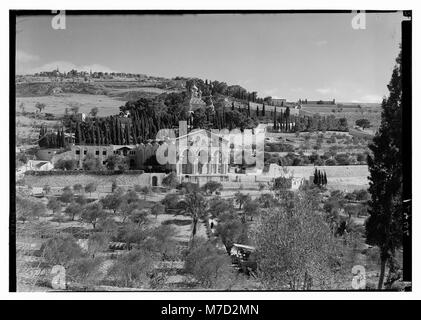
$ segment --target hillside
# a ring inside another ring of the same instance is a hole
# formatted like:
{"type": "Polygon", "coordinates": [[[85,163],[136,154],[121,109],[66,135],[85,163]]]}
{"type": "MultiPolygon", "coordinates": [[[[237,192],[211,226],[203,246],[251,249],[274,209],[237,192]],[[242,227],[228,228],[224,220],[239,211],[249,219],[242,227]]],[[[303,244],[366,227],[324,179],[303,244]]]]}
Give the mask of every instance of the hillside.
{"type": "Polygon", "coordinates": [[[103,85],[96,83],[74,82],[36,82],[34,83],[22,83],[16,84],[16,97],[36,97],[53,95],[63,93],[93,94],[97,95],[100,94],[107,94],[108,90],[103,85]]]}

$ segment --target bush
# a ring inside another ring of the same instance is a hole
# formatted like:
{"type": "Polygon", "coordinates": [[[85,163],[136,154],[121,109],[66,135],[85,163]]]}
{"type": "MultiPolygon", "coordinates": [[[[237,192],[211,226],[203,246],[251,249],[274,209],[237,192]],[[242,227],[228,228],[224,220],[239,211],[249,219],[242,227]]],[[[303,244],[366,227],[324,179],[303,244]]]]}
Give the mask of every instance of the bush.
{"type": "Polygon", "coordinates": [[[112,278],[113,283],[118,286],[129,287],[140,287],[148,285],[150,278],[150,274],[152,273],[154,266],[154,261],[152,255],[147,250],[132,250],[129,252],[119,256],[107,274],[112,278]]]}
{"type": "Polygon", "coordinates": [[[205,191],[206,194],[210,194],[210,195],[217,191],[223,190],[222,189],[223,187],[221,183],[214,181],[208,181],[202,186],[202,190],[205,191]]]}
{"type": "Polygon", "coordinates": [[[162,179],[162,185],[167,187],[171,189],[172,189],[176,188],[179,183],[178,177],[177,176],[175,172],[171,172],[162,179]]]}
{"type": "Polygon", "coordinates": [[[77,168],[77,164],[78,164],[77,160],[71,159],[60,159],[56,161],[54,165],[54,169],[63,170],[73,170],[77,168]]]}
{"type": "Polygon", "coordinates": [[[82,250],[76,242],[75,238],[70,235],[59,235],[52,238],[48,240],[42,245],[40,250],[45,260],[49,266],[60,265],[66,267],[70,266],[73,262],[83,256],[82,250]]]}
{"type": "Polygon", "coordinates": [[[91,171],[101,170],[103,168],[102,164],[99,159],[94,156],[93,154],[89,153],[88,153],[82,163],[82,166],[84,170],[91,171]]]}
{"type": "Polygon", "coordinates": [[[335,159],[339,165],[348,165],[350,164],[350,160],[348,155],[343,153],[344,154],[337,154],[335,157],[335,159]]]}
{"type": "Polygon", "coordinates": [[[197,238],[188,253],[185,260],[185,268],[188,273],[192,274],[199,283],[206,288],[223,289],[228,289],[232,284],[231,280],[233,276],[233,270],[231,266],[231,259],[224,253],[219,252],[212,243],[207,242],[204,238],[197,238]]]}
{"type": "Polygon", "coordinates": [[[25,222],[29,220],[38,219],[45,214],[47,209],[44,203],[37,201],[24,197],[17,195],[16,200],[16,214],[17,220],[25,222]]]}
{"type": "Polygon", "coordinates": [[[294,204],[291,209],[283,208],[277,208],[262,216],[256,227],[255,238],[258,267],[262,275],[261,279],[267,289],[284,289],[288,287],[292,290],[305,290],[330,288],[330,282],[333,278],[332,273],[332,266],[337,257],[335,250],[335,243],[329,227],[321,215],[313,213],[317,210],[318,204],[312,202],[310,198],[302,194],[294,197],[294,204]]]}
{"type": "Polygon", "coordinates": [[[336,166],[337,164],[336,160],[333,158],[334,159],[329,159],[325,160],[325,165],[328,166],[336,166]]]}

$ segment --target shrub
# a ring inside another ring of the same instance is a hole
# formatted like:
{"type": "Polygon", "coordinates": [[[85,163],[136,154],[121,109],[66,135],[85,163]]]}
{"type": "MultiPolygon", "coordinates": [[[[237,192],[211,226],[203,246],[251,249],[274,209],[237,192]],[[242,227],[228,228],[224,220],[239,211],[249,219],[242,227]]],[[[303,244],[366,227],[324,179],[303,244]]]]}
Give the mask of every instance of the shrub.
{"type": "Polygon", "coordinates": [[[89,153],[85,156],[85,157],[82,163],[82,166],[84,170],[91,171],[101,170],[103,166],[99,159],[94,156],[93,154],[89,153]]]}
{"type": "Polygon", "coordinates": [[[177,176],[175,172],[171,172],[162,179],[162,185],[167,187],[171,189],[172,189],[176,188],[179,183],[178,177],[177,176]]]}
{"type": "Polygon", "coordinates": [[[333,158],[334,159],[329,159],[325,160],[325,165],[328,166],[336,166],[337,164],[336,160],[333,158]]]}
{"type": "Polygon", "coordinates": [[[210,194],[210,195],[219,190],[219,192],[223,188],[221,183],[214,181],[208,181],[202,186],[202,190],[204,190],[206,194],[210,194]]]}
{"type": "Polygon", "coordinates": [[[335,159],[339,165],[348,165],[350,164],[350,160],[348,155],[343,153],[344,154],[337,154],[335,157],[335,159]]]}
{"type": "Polygon", "coordinates": [[[49,266],[60,265],[67,267],[73,263],[74,261],[83,256],[82,250],[76,242],[75,238],[70,235],[65,234],[63,235],[55,236],[47,241],[42,245],[40,250],[45,260],[49,266]]]}
{"type": "Polygon", "coordinates": [[[195,240],[194,244],[187,254],[185,261],[185,268],[188,273],[192,274],[197,281],[203,286],[207,288],[211,288],[226,289],[230,287],[232,282],[230,281],[233,275],[233,271],[230,258],[225,254],[218,251],[212,243],[207,242],[202,237],[195,240]]]}
{"type": "Polygon", "coordinates": [[[82,221],[92,224],[94,230],[97,224],[101,219],[105,218],[105,212],[103,211],[102,204],[98,202],[87,205],[83,210],[81,216],[82,221]]]}
{"type": "Polygon", "coordinates": [[[25,222],[29,220],[37,219],[41,216],[45,215],[47,209],[44,203],[37,201],[24,197],[17,195],[16,200],[16,214],[17,220],[25,222]]]}
{"type": "Polygon", "coordinates": [[[108,275],[112,278],[114,283],[118,286],[131,287],[139,287],[146,286],[148,283],[150,278],[149,275],[153,270],[154,266],[154,261],[151,253],[145,250],[132,250],[125,254],[119,256],[110,269],[108,275]]]}
{"type": "Polygon", "coordinates": [[[73,159],[60,159],[56,161],[54,165],[54,168],[60,170],[73,170],[77,168],[77,160],[73,159]]]}
{"type": "Polygon", "coordinates": [[[157,216],[162,214],[165,213],[165,207],[164,205],[160,203],[156,203],[151,209],[151,214],[156,216],[155,217],[157,218],[157,216]]]}
{"type": "Polygon", "coordinates": [[[335,243],[328,226],[321,215],[315,214],[317,204],[314,204],[307,196],[301,197],[296,196],[294,200],[294,205],[291,209],[277,208],[270,211],[263,215],[256,227],[255,238],[258,267],[262,275],[261,279],[267,289],[283,289],[288,287],[292,290],[309,290],[313,288],[323,288],[329,285],[332,278],[332,262],[336,260],[335,243]]]}

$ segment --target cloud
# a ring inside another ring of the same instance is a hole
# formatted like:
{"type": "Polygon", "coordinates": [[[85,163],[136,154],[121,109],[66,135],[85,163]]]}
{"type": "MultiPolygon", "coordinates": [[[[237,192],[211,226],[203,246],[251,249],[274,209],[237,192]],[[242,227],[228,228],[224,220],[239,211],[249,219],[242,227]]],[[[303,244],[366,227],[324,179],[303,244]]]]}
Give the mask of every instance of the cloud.
{"type": "Polygon", "coordinates": [[[291,88],[290,91],[295,93],[299,93],[304,92],[304,89],[300,87],[296,87],[298,88],[291,88]]]}
{"type": "Polygon", "coordinates": [[[379,95],[375,94],[368,94],[363,96],[362,95],[361,99],[352,101],[352,102],[359,103],[381,103],[383,99],[383,97],[379,95]]]}
{"type": "Polygon", "coordinates": [[[31,68],[27,68],[21,71],[23,72],[21,73],[30,74],[38,73],[42,71],[50,71],[54,70],[58,68],[62,72],[67,72],[73,69],[80,71],[86,71],[88,72],[92,70],[92,72],[118,72],[106,66],[98,64],[82,65],[77,65],[71,62],[65,61],[55,61],[43,65],[38,67],[31,68]]]}
{"type": "Polygon", "coordinates": [[[316,92],[323,95],[334,94],[338,93],[337,92],[337,90],[333,88],[328,87],[326,88],[320,88],[316,89],[316,92]]]}
{"type": "Polygon", "coordinates": [[[314,43],[315,45],[321,47],[319,46],[323,46],[327,44],[329,42],[325,40],[318,40],[320,41],[315,41],[314,43]]]}
{"type": "Polygon", "coordinates": [[[16,53],[16,63],[27,63],[39,60],[39,57],[35,55],[33,55],[21,50],[17,50],[16,53]]]}

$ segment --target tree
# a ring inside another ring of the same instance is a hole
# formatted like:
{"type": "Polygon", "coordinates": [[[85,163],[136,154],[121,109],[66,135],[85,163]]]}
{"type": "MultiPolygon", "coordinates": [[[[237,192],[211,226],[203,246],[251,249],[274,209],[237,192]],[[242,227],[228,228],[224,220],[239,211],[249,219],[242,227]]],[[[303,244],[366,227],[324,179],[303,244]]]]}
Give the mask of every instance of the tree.
{"type": "Polygon", "coordinates": [[[65,213],[69,215],[73,222],[76,215],[81,213],[83,209],[83,207],[78,203],[74,201],[73,201],[66,207],[65,212],[65,213]]]}
{"type": "Polygon", "coordinates": [[[149,236],[143,244],[142,242],[142,247],[155,254],[158,255],[161,260],[172,260],[177,253],[176,246],[176,242],[173,240],[177,233],[173,226],[169,225],[161,225],[153,229],[148,232],[149,236]]]}
{"type": "Polygon", "coordinates": [[[49,200],[48,205],[47,203],[47,208],[53,211],[54,214],[61,212],[62,207],[60,203],[55,197],[51,197],[49,200]]]}
{"type": "Polygon", "coordinates": [[[177,209],[177,207],[179,200],[180,196],[178,194],[174,193],[170,193],[166,195],[162,201],[162,203],[165,207],[165,211],[168,212],[172,211],[177,209]]]}
{"type": "Polygon", "coordinates": [[[230,287],[233,274],[230,258],[225,254],[218,251],[212,243],[206,242],[204,238],[199,238],[193,245],[186,257],[185,264],[185,268],[188,273],[192,274],[197,281],[206,288],[217,288],[226,289],[230,287]]]}
{"type": "Polygon", "coordinates": [[[70,235],[59,235],[49,239],[44,243],[42,245],[40,250],[46,262],[49,266],[60,265],[65,267],[69,267],[72,263],[84,255],[80,247],[77,243],[75,238],[70,235]]]}
{"type": "Polygon", "coordinates": [[[277,200],[272,193],[264,193],[260,195],[261,196],[257,199],[259,203],[259,205],[263,208],[271,208],[279,205],[278,201],[277,200]]]}
{"type": "Polygon", "coordinates": [[[233,213],[235,210],[231,200],[223,199],[217,196],[217,197],[212,198],[209,202],[209,206],[208,211],[212,216],[213,217],[218,217],[225,213],[233,213]]]}
{"type": "Polygon", "coordinates": [[[261,217],[256,227],[254,235],[256,247],[258,269],[261,279],[267,288],[274,289],[283,289],[288,287],[292,290],[309,290],[315,287],[321,289],[328,285],[332,278],[332,267],[337,255],[335,249],[335,242],[327,224],[321,214],[315,214],[318,205],[303,193],[295,196],[293,209],[283,207],[274,208],[261,217]]]}
{"type": "Polygon", "coordinates": [[[125,254],[119,256],[113,265],[109,270],[108,274],[115,279],[118,285],[126,287],[131,287],[131,286],[139,288],[147,284],[150,279],[148,275],[154,268],[154,262],[153,257],[149,251],[143,250],[132,250],[125,254]]]}
{"type": "Polygon", "coordinates": [[[121,155],[115,155],[113,154],[109,156],[108,157],[106,161],[106,168],[109,170],[122,170],[122,171],[130,169],[129,168],[129,164],[128,160],[125,156],[121,155]]]}
{"type": "Polygon", "coordinates": [[[140,191],[144,196],[144,200],[146,200],[146,196],[152,193],[152,188],[149,186],[146,186],[142,187],[140,191]]]}
{"type": "Polygon", "coordinates": [[[216,233],[220,238],[225,247],[228,254],[230,254],[233,244],[236,243],[242,242],[241,239],[244,235],[247,230],[246,225],[242,223],[239,219],[232,215],[217,224],[216,229],[216,233]]]}
{"type": "Polygon", "coordinates": [[[74,185],[73,188],[74,192],[79,193],[83,190],[83,188],[82,184],[78,183],[74,185]]]}
{"type": "Polygon", "coordinates": [[[45,195],[46,193],[46,195],[50,193],[51,192],[51,188],[50,186],[46,184],[45,186],[44,184],[43,191],[45,195]]]}
{"type": "Polygon", "coordinates": [[[211,181],[213,180],[207,182],[202,186],[202,190],[207,194],[208,194],[212,195],[214,192],[222,190],[223,187],[221,183],[214,181],[211,181]]]}
{"type": "Polygon", "coordinates": [[[25,112],[25,106],[23,102],[19,104],[19,109],[22,111],[20,112],[24,114],[25,112]]]}
{"type": "Polygon", "coordinates": [[[239,191],[234,194],[235,203],[239,206],[238,209],[241,210],[244,203],[250,199],[250,196],[248,194],[244,194],[239,191]]]}
{"type": "Polygon", "coordinates": [[[77,161],[73,159],[58,159],[54,164],[54,168],[60,170],[74,170],[77,166],[77,161]]]}
{"type": "Polygon", "coordinates": [[[92,117],[96,117],[99,111],[98,107],[94,107],[90,110],[90,114],[92,117]]]}
{"type": "Polygon", "coordinates": [[[59,197],[59,200],[64,203],[69,203],[73,200],[74,196],[74,195],[70,187],[65,187],[67,188],[64,188],[62,193],[59,197]]]}
{"type": "Polygon", "coordinates": [[[355,121],[355,124],[358,126],[364,128],[362,129],[369,128],[371,126],[370,121],[366,119],[359,119],[355,121]]]}
{"type": "Polygon", "coordinates": [[[44,108],[45,110],[46,105],[44,103],[36,102],[35,107],[37,110],[38,108],[38,112],[41,113],[44,108]]]}
{"type": "Polygon", "coordinates": [[[79,106],[77,105],[72,105],[71,104],[70,109],[73,113],[75,116],[78,112],[79,114],[79,106]]]}
{"type": "Polygon", "coordinates": [[[247,222],[246,221],[247,216],[249,216],[251,221],[253,220],[253,216],[256,216],[259,208],[259,202],[256,200],[252,200],[251,198],[247,200],[244,205],[243,216],[243,223],[247,222]]]}
{"type": "Polygon", "coordinates": [[[92,193],[92,192],[96,191],[97,187],[97,185],[93,182],[86,184],[85,187],[85,192],[89,193],[91,197],[92,193]]]}
{"type": "Polygon", "coordinates": [[[136,207],[132,210],[131,211],[129,217],[132,222],[138,225],[141,225],[147,222],[147,218],[149,211],[146,209],[140,209],[136,207]]]}
{"type": "Polygon", "coordinates": [[[404,227],[404,221],[402,201],[402,137],[401,133],[402,127],[402,77],[401,54],[399,54],[390,82],[388,86],[389,94],[388,98],[383,100],[382,105],[381,124],[373,140],[372,144],[368,145],[373,155],[368,155],[367,159],[370,175],[369,191],[371,195],[371,199],[369,202],[369,216],[366,222],[366,231],[367,243],[378,246],[380,250],[380,273],[378,289],[382,289],[384,279],[386,263],[393,258],[397,249],[401,247],[404,227]]]}
{"type": "Polygon", "coordinates": [[[85,157],[82,163],[82,166],[84,170],[92,171],[96,170],[100,170],[102,169],[102,165],[99,159],[95,157],[95,155],[91,153],[88,153],[85,157]]]}
{"type": "Polygon", "coordinates": [[[156,219],[157,217],[157,216],[165,213],[165,207],[164,205],[160,203],[156,203],[151,209],[151,214],[155,215],[156,219]]]}
{"type": "Polygon", "coordinates": [[[99,220],[106,218],[105,217],[105,213],[103,210],[102,204],[98,202],[96,203],[92,203],[88,205],[85,206],[82,212],[81,217],[82,221],[92,224],[94,230],[99,220]]]}
{"type": "Polygon", "coordinates": [[[29,198],[17,195],[16,200],[16,215],[18,220],[25,222],[28,220],[38,219],[46,213],[46,208],[45,204],[39,201],[35,201],[29,198]]]}
{"type": "Polygon", "coordinates": [[[275,192],[279,191],[283,191],[291,189],[292,185],[292,179],[290,178],[282,177],[282,176],[275,179],[273,184],[272,186],[272,190],[276,191],[275,192]]]}
{"type": "Polygon", "coordinates": [[[95,232],[90,235],[88,239],[88,252],[91,257],[94,258],[97,253],[105,250],[108,249],[109,241],[109,237],[107,234],[99,232],[95,232]]]}
{"type": "Polygon", "coordinates": [[[317,167],[314,172],[313,182],[315,185],[319,185],[320,181],[319,183],[319,173],[317,169],[317,167]]]}
{"type": "Polygon", "coordinates": [[[123,201],[123,191],[120,189],[116,189],[113,193],[109,194],[108,194],[103,198],[100,200],[104,208],[107,209],[112,210],[114,214],[115,214],[117,210],[120,206],[123,201]]]}
{"type": "Polygon", "coordinates": [[[178,209],[183,213],[189,215],[192,219],[192,232],[191,237],[192,243],[196,234],[198,221],[205,216],[207,204],[206,200],[200,192],[194,191],[194,192],[186,194],[184,198],[178,204],[178,209]]]}

